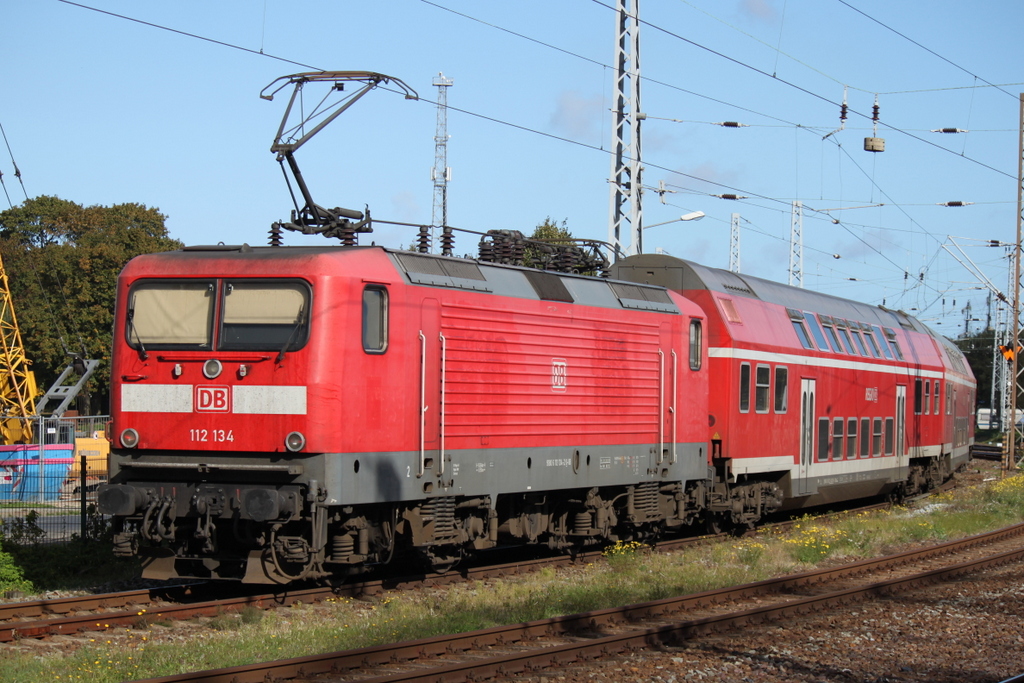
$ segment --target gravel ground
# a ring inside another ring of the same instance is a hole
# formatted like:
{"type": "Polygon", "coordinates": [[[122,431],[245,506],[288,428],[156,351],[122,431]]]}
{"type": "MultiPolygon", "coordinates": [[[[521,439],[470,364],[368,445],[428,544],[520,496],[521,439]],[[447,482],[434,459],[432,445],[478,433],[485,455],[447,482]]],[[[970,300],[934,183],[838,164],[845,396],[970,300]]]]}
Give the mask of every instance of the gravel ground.
{"type": "MultiPolygon", "coordinates": [[[[883,598],[818,615],[703,638],[686,646],[655,651],[642,651],[581,667],[523,679],[532,683],[565,683],[646,681],[668,683],[695,681],[759,683],[775,682],[844,683],[991,683],[1024,673],[1024,565],[1018,563],[901,595],[883,598]]],[[[975,483],[999,474],[989,463],[974,463],[972,470],[958,476],[962,484],[975,483]]]]}

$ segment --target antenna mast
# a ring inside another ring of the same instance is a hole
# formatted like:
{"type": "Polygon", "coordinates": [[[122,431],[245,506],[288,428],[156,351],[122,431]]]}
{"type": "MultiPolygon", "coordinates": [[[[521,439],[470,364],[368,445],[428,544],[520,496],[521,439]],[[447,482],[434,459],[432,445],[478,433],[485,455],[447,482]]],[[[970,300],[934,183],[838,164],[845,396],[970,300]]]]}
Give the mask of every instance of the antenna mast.
{"type": "Polygon", "coordinates": [[[642,180],[640,123],[645,117],[640,108],[639,5],[639,0],[618,0],[615,58],[615,100],[612,111],[613,127],[610,189],[609,240],[616,255],[621,251],[623,226],[627,226],[630,232],[629,254],[642,253],[642,209],[641,202],[642,180]]]}

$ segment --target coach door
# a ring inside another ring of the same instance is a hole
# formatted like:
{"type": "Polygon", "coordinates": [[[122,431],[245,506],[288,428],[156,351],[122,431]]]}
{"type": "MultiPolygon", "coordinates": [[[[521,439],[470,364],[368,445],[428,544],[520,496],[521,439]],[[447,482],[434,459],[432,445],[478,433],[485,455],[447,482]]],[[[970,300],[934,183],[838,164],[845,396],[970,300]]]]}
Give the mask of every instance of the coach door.
{"type": "Polygon", "coordinates": [[[814,436],[815,422],[815,379],[801,378],[800,424],[800,458],[797,470],[797,480],[794,487],[796,495],[807,495],[811,493],[809,479],[809,467],[813,459],[815,441],[814,436]]]}
{"type": "Polygon", "coordinates": [[[895,453],[898,457],[902,458],[906,452],[905,443],[906,400],[906,385],[897,385],[896,403],[895,448],[895,453]]]}

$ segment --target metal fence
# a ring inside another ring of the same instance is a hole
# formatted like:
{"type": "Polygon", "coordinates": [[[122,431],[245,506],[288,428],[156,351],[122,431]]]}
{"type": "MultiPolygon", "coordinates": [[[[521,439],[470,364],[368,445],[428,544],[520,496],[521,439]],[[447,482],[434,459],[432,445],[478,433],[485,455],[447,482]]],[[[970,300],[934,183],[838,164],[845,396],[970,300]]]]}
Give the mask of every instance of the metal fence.
{"type": "Polygon", "coordinates": [[[26,433],[32,433],[32,443],[6,446],[0,446],[0,537],[8,542],[51,542],[68,541],[75,537],[86,538],[90,505],[95,503],[97,486],[106,481],[109,444],[105,438],[106,416],[93,417],[29,418],[26,433]]]}

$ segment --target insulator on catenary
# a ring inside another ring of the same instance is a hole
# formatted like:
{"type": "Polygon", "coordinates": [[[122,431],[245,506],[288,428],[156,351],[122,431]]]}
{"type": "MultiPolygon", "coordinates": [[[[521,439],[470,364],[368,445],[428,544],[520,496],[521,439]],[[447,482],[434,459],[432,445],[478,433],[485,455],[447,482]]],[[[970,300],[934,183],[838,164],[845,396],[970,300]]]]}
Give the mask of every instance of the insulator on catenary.
{"type": "Polygon", "coordinates": [[[748,124],[743,124],[739,122],[731,121],[725,121],[723,122],[719,122],[715,124],[723,127],[732,127],[736,128],[741,127],[748,127],[748,124]]]}
{"type": "Polygon", "coordinates": [[[713,195],[719,198],[730,200],[736,200],[745,199],[749,197],[732,194],[719,194],[717,195],[713,195]]]}
{"type": "Polygon", "coordinates": [[[973,204],[973,202],[967,202],[956,200],[952,201],[949,201],[937,204],[940,206],[953,207],[958,207],[967,206],[973,204]]]}
{"type": "Polygon", "coordinates": [[[939,129],[931,129],[930,132],[944,133],[946,134],[965,133],[970,132],[966,129],[952,128],[941,128],[939,129]]]}

